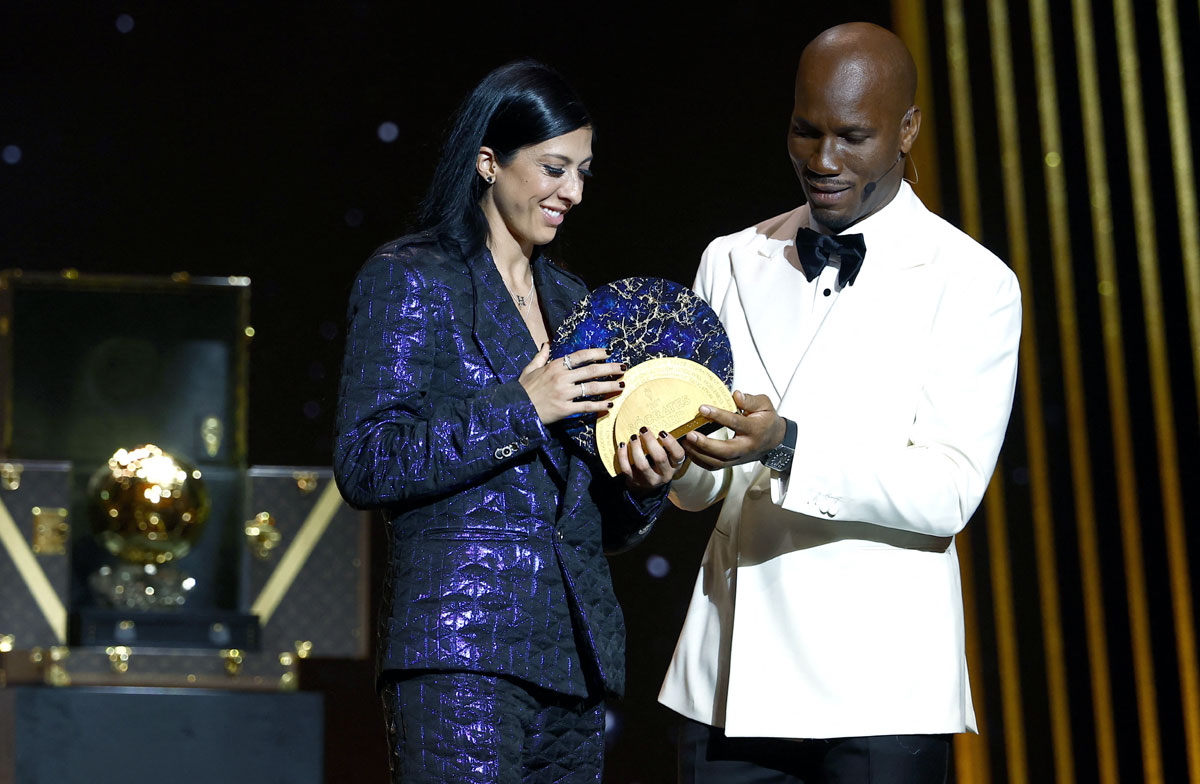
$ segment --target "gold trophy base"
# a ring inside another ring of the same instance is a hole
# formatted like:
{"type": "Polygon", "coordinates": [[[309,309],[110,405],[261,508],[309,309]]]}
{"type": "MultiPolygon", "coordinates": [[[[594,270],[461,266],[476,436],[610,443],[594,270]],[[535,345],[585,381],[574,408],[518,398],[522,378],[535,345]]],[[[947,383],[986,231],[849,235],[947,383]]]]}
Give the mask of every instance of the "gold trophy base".
{"type": "Polygon", "coordinates": [[[123,563],[115,566],[105,565],[89,576],[90,587],[102,606],[118,609],[147,610],[176,610],[183,607],[197,581],[176,567],[123,563]]]}

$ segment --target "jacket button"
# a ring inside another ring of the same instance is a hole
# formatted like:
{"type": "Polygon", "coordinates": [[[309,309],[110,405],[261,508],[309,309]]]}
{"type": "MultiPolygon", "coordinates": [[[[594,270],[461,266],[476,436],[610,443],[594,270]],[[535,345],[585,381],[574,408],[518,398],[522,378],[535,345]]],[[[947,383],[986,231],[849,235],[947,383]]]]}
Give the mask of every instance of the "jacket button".
{"type": "Polygon", "coordinates": [[[494,453],[494,457],[498,460],[503,459],[502,448],[497,448],[494,453]]]}

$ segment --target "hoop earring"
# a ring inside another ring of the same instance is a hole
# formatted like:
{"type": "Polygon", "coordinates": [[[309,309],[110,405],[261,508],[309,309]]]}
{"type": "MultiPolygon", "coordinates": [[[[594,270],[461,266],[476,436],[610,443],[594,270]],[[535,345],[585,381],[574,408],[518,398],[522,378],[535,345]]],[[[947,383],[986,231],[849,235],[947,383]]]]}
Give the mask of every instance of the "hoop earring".
{"type": "Polygon", "coordinates": [[[906,162],[911,162],[915,178],[910,180],[902,175],[902,178],[907,181],[912,185],[916,185],[919,181],[919,173],[915,161],[910,154],[905,156],[906,162]]]}

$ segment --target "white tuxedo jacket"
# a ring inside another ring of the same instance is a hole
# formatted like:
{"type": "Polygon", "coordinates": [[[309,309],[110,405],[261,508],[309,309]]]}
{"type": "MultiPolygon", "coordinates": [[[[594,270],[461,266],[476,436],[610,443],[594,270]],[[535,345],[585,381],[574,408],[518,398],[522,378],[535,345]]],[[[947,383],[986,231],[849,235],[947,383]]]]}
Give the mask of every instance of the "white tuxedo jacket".
{"type": "Polygon", "coordinates": [[[978,507],[997,460],[1013,400],[1021,319],[1017,278],[996,256],[925,208],[906,183],[892,202],[847,231],[865,235],[867,254],[855,284],[841,291],[796,366],[770,360],[795,334],[795,308],[776,301],[779,289],[763,283],[768,267],[795,260],[794,235],[809,216],[807,206],[711,243],[702,259],[694,289],[718,312],[733,345],[736,389],[769,396],[781,415],[798,423],[799,436],[792,471],[783,477],[756,463],[712,473],[693,466],[672,486],[672,501],[693,511],[725,500],[701,564],[691,604],[659,700],[686,717],[725,728],[727,735],[805,738],[976,731],[965,657],[960,577],[954,538],[978,507]]]}

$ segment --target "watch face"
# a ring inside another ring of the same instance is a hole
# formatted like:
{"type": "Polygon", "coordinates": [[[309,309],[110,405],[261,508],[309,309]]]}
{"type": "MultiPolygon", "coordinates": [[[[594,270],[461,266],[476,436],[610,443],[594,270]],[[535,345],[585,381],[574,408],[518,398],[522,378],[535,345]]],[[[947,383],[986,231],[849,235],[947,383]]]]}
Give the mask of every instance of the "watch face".
{"type": "MultiPolygon", "coordinates": [[[[612,362],[627,362],[631,368],[649,359],[676,357],[699,363],[713,373],[729,389],[733,378],[733,362],[729,340],[716,313],[689,288],[665,279],[633,276],[598,287],[581,301],[557,329],[552,339],[550,356],[552,360],[582,349],[608,348],[612,362]]],[[[568,420],[566,427],[572,438],[590,454],[597,454],[594,414],[568,420]]]]}
{"type": "Polygon", "coordinates": [[[789,469],[792,463],[793,451],[783,446],[779,446],[767,453],[761,460],[762,464],[771,469],[777,471],[785,471],[789,469]]]}

